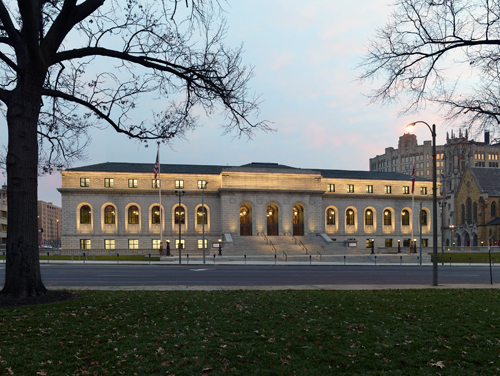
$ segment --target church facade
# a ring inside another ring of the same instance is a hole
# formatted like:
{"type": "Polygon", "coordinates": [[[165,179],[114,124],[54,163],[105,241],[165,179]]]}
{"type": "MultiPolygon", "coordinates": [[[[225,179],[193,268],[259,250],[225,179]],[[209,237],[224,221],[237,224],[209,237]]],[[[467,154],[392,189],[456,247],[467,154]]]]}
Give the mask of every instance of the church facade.
{"type": "Polygon", "coordinates": [[[358,248],[383,247],[409,246],[412,236],[419,239],[421,227],[424,246],[432,243],[432,181],[418,177],[414,185],[415,197],[412,205],[412,182],[408,176],[401,173],[297,168],[271,163],[252,163],[240,166],[162,165],[159,175],[155,181],[153,164],[127,163],[102,163],[62,171],[62,236],[62,249],[159,249],[161,243],[170,242],[172,248],[200,249],[204,233],[206,247],[226,236],[295,236],[322,235],[335,241],[356,244],[358,248]],[[161,207],[159,191],[157,185],[161,184],[161,207]]]}

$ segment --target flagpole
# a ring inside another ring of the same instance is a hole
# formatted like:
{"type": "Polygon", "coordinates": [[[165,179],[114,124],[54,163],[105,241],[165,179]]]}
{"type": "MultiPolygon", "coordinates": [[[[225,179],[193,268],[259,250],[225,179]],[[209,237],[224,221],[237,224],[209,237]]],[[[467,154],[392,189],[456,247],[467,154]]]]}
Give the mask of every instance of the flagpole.
{"type": "Polygon", "coordinates": [[[163,247],[162,228],[163,224],[162,217],[162,213],[161,192],[161,182],[160,153],[160,142],[157,143],[158,147],[158,152],[157,150],[158,156],[158,181],[157,179],[159,190],[159,203],[160,223],[160,249],[164,248],[163,247]]]}
{"type": "Polygon", "coordinates": [[[412,180],[412,233],[411,244],[413,244],[413,251],[416,252],[415,244],[414,239],[414,224],[415,226],[414,217],[414,195],[415,175],[415,154],[413,157],[413,161],[412,180]]]}

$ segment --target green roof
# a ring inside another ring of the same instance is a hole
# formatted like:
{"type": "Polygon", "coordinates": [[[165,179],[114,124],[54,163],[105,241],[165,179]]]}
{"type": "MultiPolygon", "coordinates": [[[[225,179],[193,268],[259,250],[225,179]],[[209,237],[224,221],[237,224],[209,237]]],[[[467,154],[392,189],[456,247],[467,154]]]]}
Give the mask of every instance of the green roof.
{"type": "MultiPolygon", "coordinates": [[[[297,173],[316,172],[325,178],[340,179],[382,180],[401,181],[410,181],[410,176],[405,174],[390,172],[361,171],[351,170],[304,169],[292,167],[275,163],[262,163],[252,162],[252,163],[236,166],[199,165],[177,164],[161,164],[161,174],[182,174],[211,175],[218,175],[225,171],[235,170],[240,171],[247,169],[254,171],[259,169],[266,170],[270,169],[296,171],[297,173]]],[[[103,163],[66,169],[66,171],[77,172],[107,172],[154,173],[154,163],[134,163],[112,162],[103,163]]],[[[416,181],[428,181],[430,180],[416,176],[416,181]]]]}

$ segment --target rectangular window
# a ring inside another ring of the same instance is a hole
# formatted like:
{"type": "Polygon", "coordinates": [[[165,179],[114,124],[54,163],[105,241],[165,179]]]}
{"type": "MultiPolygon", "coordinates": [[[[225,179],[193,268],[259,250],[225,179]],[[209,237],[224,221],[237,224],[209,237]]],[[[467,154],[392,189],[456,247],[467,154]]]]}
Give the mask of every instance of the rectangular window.
{"type": "Polygon", "coordinates": [[[137,188],[138,184],[137,186],[137,179],[128,179],[128,187],[131,188],[137,188]]]}
{"type": "Polygon", "coordinates": [[[409,186],[403,186],[403,194],[408,194],[410,193],[410,189],[409,186]]]}
{"type": "Polygon", "coordinates": [[[422,239],[422,243],[421,246],[424,247],[428,247],[428,239],[422,239]]]}
{"type": "Polygon", "coordinates": [[[104,187],[109,188],[113,188],[114,182],[113,178],[105,178],[104,181],[104,187]]]}
{"type": "Polygon", "coordinates": [[[420,190],[421,195],[427,195],[427,187],[421,187],[420,190]]]}
{"type": "Polygon", "coordinates": [[[410,247],[411,239],[403,239],[403,247],[410,247]]]}
{"type": "Polygon", "coordinates": [[[198,189],[206,189],[207,185],[207,181],[203,180],[198,180],[198,189]]]}
{"type": "Polygon", "coordinates": [[[330,192],[335,192],[335,184],[328,184],[327,191],[330,192]]]}
{"type": "MultiPolygon", "coordinates": [[[[198,239],[198,249],[203,249],[203,239],[198,239]]],[[[205,239],[205,249],[209,248],[208,247],[208,241],[209,240],[205,239]]]]}
{"type": "Polygon", "coordinates": [[[115,240],[113,239],[105,239],[105,249],[115,249],[115,240]]]}
{"type": "Polygon", "coordinates": [[[366,188],[366,193],[373,193],[373,185],[367,185],[366,188]]]}
{"type": "Polygon", "coordinates": [[[91,249],[91,240],[89,239],[80,239],[80,249],[91,249]]]}
{"type": "Polygon", "coordinates": [[[128,242],[128,249],[138,249],[139,244],[139,240],[137,239],[129,239],[128,242]]]}
{"type": "Polygon", "coordinates": [[[175,189],[184,189],[184,181],[182,180],[175,180],[175,189]]]}
{"type": "Polygon", "coordinates": [[[0,217],[5,218],[7,218],[7,211],[1,211],[0,213],[0,217]]]}
{"type": "MultiPolygon", "coordinates": [[[[181,239],[181,245],[182,249],[185,249],[185,240],[183,239],[181,239]]],[[[176,239],[175,246],[177,250],[179,247],[179,239],[176,239]]]]}
{"type": "Polygon", "coordinates": [[[347,184],[347,193],[354,193],[354,185],[352,184],[347,184]]]}
{"type": "Polygon", "coordinates": [[[152,179],[152,188],[155,189],[160,187],[160,180],[158,179],[152,179]]]}
{"type": "Polygon", "coordinates": [[[388,194],[392,193],[392,189],[390,185],[386,185],[385,188],[385,193],[388,194]]]}
{"type": "Polygon", "coordinates": [[[153,239],[152,242],[152,249],[160,249],[161,241],[160,239],[153,239]]]}
{"type": "Polygon", "coordinates": [[[371,248],[374,240],[372,239],[366,239],[366,248],[371,248]]]}
{"type": "Polygon", "coordinates": [[[2,231],[7,232],[7,225],[6,224],[2,224],[1,229],[2,231]]]}
{"type": "Polygon", "coordinates": [[[89,187],[90,181],[90,179],[88,178],[80,178],[80,187],[89,187]]]}
{"type": "Polygon", "coordinates": [[[391,247],[393,246],[392,239],[385,239],[385,247],[391,247]]]}

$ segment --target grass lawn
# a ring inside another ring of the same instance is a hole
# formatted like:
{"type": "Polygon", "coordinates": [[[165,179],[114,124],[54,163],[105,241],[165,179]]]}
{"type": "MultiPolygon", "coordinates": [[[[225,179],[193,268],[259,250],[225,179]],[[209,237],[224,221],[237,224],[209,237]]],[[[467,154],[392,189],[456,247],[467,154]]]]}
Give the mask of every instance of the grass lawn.
{"type": "Polygon", "coordinates": [[[500,375],[500,290],[479,290],[298,291],[246,291],[106,292],[84,291],[80,299],[48,305],[0,309],[0,374],[49,375],[146,375],[150,374],[177,375],[384,375],[500,375]]]}
{"type": "MultiPolygon", "coordinates": [[[[451,263],[489,263],[489,257],[488,253],[455,253],[445,252],[444,257],[444,262],[449,264],[451,256],[451,263]]],[[[496,264],[500,262],[500,254],[496,253],[491,253],[492,263],[496,264]]],[[[442,257],[441,251],[438,251],[438,262],[442,261],[442,257]]],[[[428,253],[430,254],[432,260],[432,253],[428,253]]]]}

